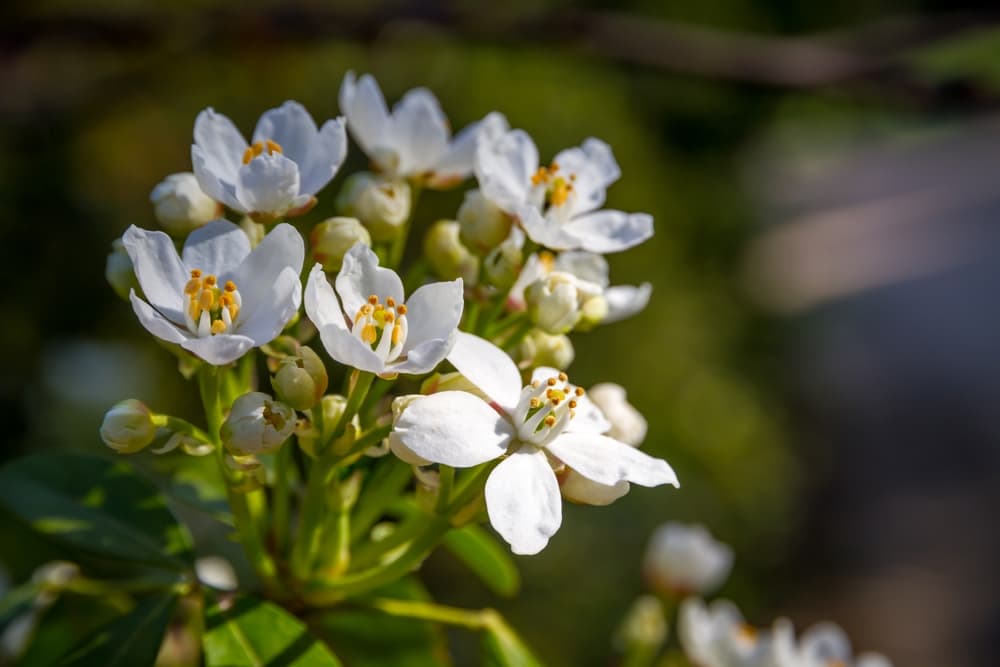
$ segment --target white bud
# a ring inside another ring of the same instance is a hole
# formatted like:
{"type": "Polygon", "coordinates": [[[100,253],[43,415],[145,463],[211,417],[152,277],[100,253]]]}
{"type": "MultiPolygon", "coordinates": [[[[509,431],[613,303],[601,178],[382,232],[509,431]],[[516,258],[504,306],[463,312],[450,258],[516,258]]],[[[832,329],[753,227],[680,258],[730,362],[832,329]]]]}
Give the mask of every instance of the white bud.
{"type": "Polygon", "coordinates": [[[587,395],[593,403],[597,406],[612,425],[606,435],[634,447],[638,447],[645,438],[648,428],[648,423],[639,411],[627,401],[626,389],[614,383],[599,383],[588,390],[587,395]]]}
{"type": "Polygon", "coordinates": [[[216,590],[225,591],[235,591],[238,587],[238,582],[235,570],[228,560],[219,556],[207,556],[195,559],[195,573],[200,583],[216,590]]]}
{"type": "Polygon", "coordinates": [[[350,217],[332,217],[316,225],[310,234],[310,242],[315,259],[323,265],[325,271],[338,271],[342,264],[343,256],[358,242],[370,247],[372,243],[371,235],[358,219],[350,217]]]}
{"type": "Polygon", "coordinates": [[[720,586],[731,570],[733,559],[732,551],[728,546],[715,540],[703,526],[669,522],[656,529],[650,539],[643,561],[644,574],[651,588],[663,594],[679,596],[708,592],[720,586]]]}
{"type": "Polygon", "coordinates": [[[141,450],[153,442],[157,429],[152,413],[146,405],[135,399],[128,399],[118,403],[106,413],[100,429],[100,435],[105,444],[119,453],[134,453],[141,450]]]}
{"type": "Polygon", "coordinates": [[[409,184],[402,180],[386,180],[368,172],[358,172],[348,178],[337,198],[337,208],[341,214],[359,219],[369,231],[372,239],[376,241],[389,241],[394,239],[401,233],[410,214],[411,206],[411,192],[409,184]]]}
{"type": "Polygon", "coordinates": [[[439,220],[431,226],[424,238],[424,253],[432,269],[437,276],[445,280],[452,280],[461,277],[466,286],[473,286],[477,283],[480,263],[479,258],[468,250],[459,239],[459,226],[457,222],[448,220],[439,220]]]}
{"type": "Polygon", "coordinates": [[[503,242],[510,232],[512,221],[504,212],[483,195],[479,189],[467,191],[457,215],[462,243],[473,251],[481,255],[485,254],[503,242]]]}
{"type": "Polygon", "coordinates": [[[183,172],[170,175],[156,186],[151,192],[150,199],[154,206],[154,215],[161,226],[169,233],[176,236],[183,236],[221,215],[222,207],[202,191],[193,173],[183,172]]]}
{"type": "Polygon", "coordinates": [[[510,289],[516,281],[524,265],[523,251],[520,243],[515,239],[508,239],[492,250],[483,260],[483,274],[487,283],[502,291],[510,289]]]}
{"type": "Polygon", "coordinates": [[[295,411],[290,407],[273,399],[267,394],[260,392],[250,392],[237,398],[228,417],[220,430],[221,439],[228,450],[235,456],[250,456],[269,453],[277,450],[292,433],[296,424],[295,411]]]}
{"type": "Polygon", "coordinates": [[[564,334],[549,334],[539,329],[533,329],[525,337],[519,347],[519,356],[521,361],[532,367],[546,366],[562,370],[567,369],[574,360],[575,353],[571,340],[564,334]]]}
{"type": "Polygon", "coordinates": [[[580,297],[575,278],[571,275],[553,271],[547,276],[531,284],[524,293],[529,315],[534,323],[544,331],[554,334],[566,333],[572,329],[580,319],[580,297]]]}
{"type": "Polygon", "coordinates": [[[584,299],[580,309],[581,316],[576,328],[581,331],[586,331],[591,329],[605,319],[609,312],[609,305],[605,297],[601,294],[597,294],[584,299]]]}
{"type": "Polygon", "coordinates": [[[112,250],[107,257],[105,271],[105,277],[118,296],[127,301],[131,290],[135,289],[138,293],[140,289],[134,270],[132,262],[120,238],[112,242],[112,250]]]}

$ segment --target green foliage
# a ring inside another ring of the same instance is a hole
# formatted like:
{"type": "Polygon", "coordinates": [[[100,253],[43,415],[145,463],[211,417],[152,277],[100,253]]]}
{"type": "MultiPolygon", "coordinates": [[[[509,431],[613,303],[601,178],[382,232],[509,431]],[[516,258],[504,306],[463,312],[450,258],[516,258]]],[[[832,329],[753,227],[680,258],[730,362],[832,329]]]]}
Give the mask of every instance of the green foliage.
{"type": "Polygon", "coordinates": [[[502,596],[511,597],[517,594],[521,582],[518,568],[506,547],[499,544],[489,532],[475,524],[471,524],[459,529],[450,531],[445,537],[443,543],[448,550],[466,565],[494,592],[502,596]]]}
{"type": "Polygon", "coordinates": [[[148,597],[139,602],[131,612],[114,620],[92,633],[88,634],[80,644],[59,661],[59,665],[69,667],[85,667],[91,665],[100,665],[104,667],[124,667],[153,664],[172,616],[177,600],[175,595],[157,595],[148,597]]]}
{"type": "Polygon", "coordinates": [[[493,667],[541,667],[542,663],[531,651],[517,634],[500,615],[490,610],[484,613],[488,616],[483,637],[484,663],[493,667]]]}

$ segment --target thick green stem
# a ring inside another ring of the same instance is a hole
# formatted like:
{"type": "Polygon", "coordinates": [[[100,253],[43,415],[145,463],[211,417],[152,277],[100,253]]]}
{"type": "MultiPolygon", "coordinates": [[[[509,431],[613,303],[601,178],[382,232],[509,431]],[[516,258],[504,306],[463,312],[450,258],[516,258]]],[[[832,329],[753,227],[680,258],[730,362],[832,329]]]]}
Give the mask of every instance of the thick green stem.
{"type": "Polygon", "coordinates": [[[287,551],[290,526],[289,520],[290,512],[292,475],[295,468],[292,464],[292,446],[287,442],[276,454],[275,475],[275,484],[273,492],[273,506],[271,518],[271,529],[275,544],[275,552],[282,557],[287,551]]]}
{"type": "Polygon", "coordinates": [[[451,466],[443,465],[439,465],[439,483],[438,494],[435,507],[436,513],[443,513],[448,505],[455,476],[455,470],[451,466]]]}
{"type": "Polygon", "coordinates": [[[388,457],[379,462],[365,485],[355,509],[351,529],[351,541],[356,542],[367,533],[389,505],[398,499],[399,495],[409,482],[412,475],[412,467],[393,457],[388,457]]]}

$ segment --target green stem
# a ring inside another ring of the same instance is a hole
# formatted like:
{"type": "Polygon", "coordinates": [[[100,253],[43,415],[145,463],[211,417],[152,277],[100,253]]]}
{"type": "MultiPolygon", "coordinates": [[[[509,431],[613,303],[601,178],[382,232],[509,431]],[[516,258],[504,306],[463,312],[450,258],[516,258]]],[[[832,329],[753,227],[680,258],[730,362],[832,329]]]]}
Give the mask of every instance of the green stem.
{"type": "Polygon", "coordinates": [[[353,565],[358,569],[372,565],[378,562],[388,553],[402,546],[416,537],[424,528],[425,521],[423,515],[417,515],[398,523],[393,531],[387,536],[377,541],[368,541],[362,544],[354,554],[353,565]]]}
{"type": "Polygon", "coordinates": [[[489,626],[487,610],[468,610],[429,602],[383,598],[373,598],[364,602],[366,606],[392,616],[435,622],[462,627],[472,631],[482,630],[489,626]]]}
{"type": "Polygon", "coordinates": [[[307,486],[298,527],[297,538],[293,547],[291,561],[292,574],[301,580],[307,578],[315,555],[319,548],[321,535],[320,527],[326,507],[326,486],[335,468],[336,457],[331,453],[327,453],[313,463],[309,470],[307,486]]]}
{"type": "Polygon", "coordinates": [[[412,467],[393,457],[388,457],[379,462],[371,476],[366,483],[355,509],[351,529],[351,539],[354,543],[367,534],[371,527],[384,513],[386,508],[394,502],[409,482],[412,475],[412,467]]]}
{"type": "Polygon", "coordinates": [[[369,423],[369,417],[380,399],[384,397],[395,384],[397,380],[388,380],[380,378],[374,382],[362,404],[359,413],[361,420],[363,426],[369,423]]]}
{"type": "Polygon", "coordinates": [[[322,560],[321,576],[327,576],[336,577],[347,571],[351,563],[350,540],[350,523],[353,500],[346,500],[341,483],[334,474],[331,479],[330,486],[330,493],[338,498],[336,502],[331,502],[331,511],[320,526],[320,536],[321,552],[324,556],[322,560]]]}
{"type": "Polygon", "coordinates": [[[441,464],[439,467],[439,482],[438,495],[436,501],[435,510],[438,514],[444,512],[448,505],[455,476],[455,471],[453,467],[441,464]]]}
{"type": "Polygon", "coordinates": [[[480,303],[473,299],[466,301],[462,330],[472,333],[476,333],[477,329],[480,309],[480,303]]]}
{"type": "Polygon", "coordinates": [[[515,348],[534,327],[534,325],[528,318],[515,328],[504,340],[502,346],[505,350],[509,352],[515,348]]]}
{"type": "Polygon", "coordinates": [[[485,316],[480,319],[478,330],[471,332],[485,337],[503,314],[506,304],[506,294],[502,293],[496,297],[496,302],[485,312],[485,316]]]}
{"type": "Polygon", "coordinates": [[[350,377],[347,401],[344,411],[334,427],[325,434],[318,452],[322,454],[332,442],[341,436],[346,430],[347,426],[358,412],[376,376],[371,373],[354,370],[350,377]]]}
{"type": "Polygon", "coordinates": [[[275,484],[273,494],[273,508],[271,518],[271,533],[275,541],[275,551],[280,556],[284,555],[288,546],[290,506],[291,500],[291,476],[294,470],[291,459],[292,455],[292,446],[287,443],[277,451],[275,465],[275,484]]]}

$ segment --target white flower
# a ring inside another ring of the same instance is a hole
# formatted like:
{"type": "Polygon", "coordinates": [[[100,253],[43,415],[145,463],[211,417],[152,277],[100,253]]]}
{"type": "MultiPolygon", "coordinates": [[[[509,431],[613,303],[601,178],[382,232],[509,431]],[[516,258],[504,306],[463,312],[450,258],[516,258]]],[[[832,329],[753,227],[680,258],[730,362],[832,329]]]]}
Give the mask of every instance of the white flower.
{"type": "Polygon", "coordinates": [[[375,252],[359,243],[345,255],[333,289],[319,263],[314,267],[307,282],[305,300],[307,315],[317,327],[326,351],[338,362],[385,377],[391,377],[399,373],[418,374],[429,372],[443,360],[452,347],[463,308],[463,287],[461,279],[423,285],[405,301],[401,279],[393,270],[379,267],[375,252]]]}
{"type": "Polygon", "coordinates": [[[601,255],[583,251],[568,251],[555,255],[544,252],[530,256],[508,295],[508,307],[514,310],[524,310],[528,305],[525,297],[527,289],[537,282],[545,280],[554,274],[562,277],[562,282],[570,282],[580,287],[591,300],[598,296],[605,307],[601,311],[599,319],[590,323],[608,324],[628,318],[644,309],[648,303],[652,292],[652,285],[646,282],[639,286],[610,286],[608,263],[601,255]]]}
{"type": "Polygon", "coordinates": [[[265,112],[258,122],[249,145],[229,118],[209,108],[201,112],[196,119],[192,152],[194,171],[201,189],[211,197],[238,212],[271,220],[284,215],[295,215],[311,207],[315,202],[314,196],[332,179],[346,156],[347,139],[342,119],[329,120],[319,130],[307,111],[299,103],[287,101],[282,106],[265,112]]]}
{"type": "Polygon", "coordinates": [[[644,557],[643,570],[652,587],[656,590],[675,595],[682,595],[707,592],[716,588],[724,581],[732,568],[733,552],[728,546],[715,540],[703,526],[669,522],[658,527],[651,537],[644,557]]]}
{"type": "Polygon", "coordinates": [[[301,302],[301,287],[299,276],[304,258],[304,243],[298,232],[289,224],[278,224],[252,252],[248,237],[236,224],[218,219],[192,232],[179,256],[169,236],[162,232],[143,230],[132,225],[122,237],[146,300],[142,300],[132,290],[130,297],[134,311],[145,328],[157,337],[180,346],[213,365],[224,365],[237,359],[252,348],[266,344],[275,338],[296,313],[301,302]]]}
{"type": "Polygon", "coordinates": [[[785,651],[781,657],[780,667],[891,667],[891,662],[881,654],[867,653],[854,657],[850,641],[842,629],[834,623],[825,622],[818,624],[803,632],[794,648],[785,651]]]}
{"type": "Polygon", "coordinates": [[[210,221],[219,217],[223,211],[222,207],[213,199],[203,192],[194,173],[183,172],[170,175],[155,187],[150,194],[150,200],[154,207],[154,215],[163,228],[174,235],[181,236],[210,221]]]}
{"type": "Polygon", "coordinates": [[[632,482],[645,486],[678,485],[675,475],[667,463],[600,434],[610,426],[583,394],[583,390],[569,384],[566,375],[552,369],[539,369],[530,384],[522,388],[518,370],[509,357],[490,342],[461,332],[447,360],[492,400],[491,404],[463,391],[443,391],[414,401],[402,412],[395,426],[394,452],[405,461],[418,465],[429,462],[467,468],[504,456],[485,484],[485,499],[490,522],[517,554],[537,554],[561,524],[561,503],[559,483],[553,466],[567,465],[591,480],[609,486],[632,482]]]}
{"type": "Polygon", "coordinates": [[[156,436],[157,426],[154,422],[152,413],[146,405],[135,399],[127,399],[116,404],[105,415],[100,430],[100,435],[105,444],[119,453],[135,453],[152,443],[156,436]]]}
{"type": "Polygon", "coordinates": [[[581,146],[561,151],[548,167],[540,166],[537,148],[527,132],[516,130],[483,134],[476,152],[475,171],[482,193],[508,214],[517,217],[528,236],[535,242],[556,250],[582,249],[597,253],[617,252],[635,246],[653,235],[653,220],[647,213],[630,214],[614,210],[597,210],[605,203],[606,188],[619,178],[620,171],[609,146],[598,139],[588,138],[581,146]]]}
{"type": "Polygon", "coordinates": [[[506,121],[498,114],[489,114],[481,122],[470,124],[452,139],[449,124],[435,96],[428,89],[416,88],[406,93],[390,112],[378,84],[370,74],[364,74],[357,80],[353,72],[347,72],[340,89],[339,103],[353,137],[379,170],[389,177],[416,180],[430,188],[444,188],[458,184],[472,173],[477,141],[481,131],[491,136],[505,129],[506,121]]]}
{"type": "Polygon", "coordinates": [[[730,601],[718,600],[707,607],[701,599],[692,597],[682,601],[678,614],[678,635],[682,646],[689,660],[698,667],[784,667],[781,657],[787,655],[794,642],[791,626],[787,621],[780,620],[776,623],[772,632],[763,632],[745,623],[738,609],[730,601]]]}
{"type": "Polygon", "coordinates": [[[227,449],[236,456],[251,456],[274,452],[291,436],[296,424],[296,413],[291,407],[277,401],[267,394],[260,392],[248,392],[235,400],[229,415],[220,430],[220,436],[227,449]]]}

